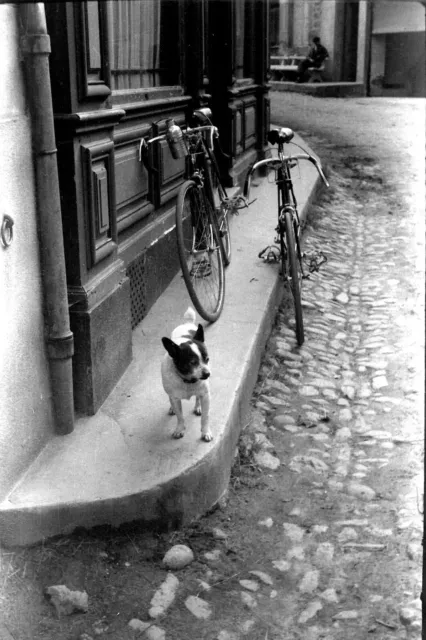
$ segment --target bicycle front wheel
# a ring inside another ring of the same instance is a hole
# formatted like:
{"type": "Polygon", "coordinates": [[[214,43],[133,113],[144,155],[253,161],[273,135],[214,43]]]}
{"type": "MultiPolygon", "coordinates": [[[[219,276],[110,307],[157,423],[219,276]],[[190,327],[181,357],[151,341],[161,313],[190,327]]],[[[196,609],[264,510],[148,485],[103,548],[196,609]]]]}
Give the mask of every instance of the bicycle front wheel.
{"type": "Polygon", "coordinates": [[[210,322],[216,321],[222,310],[224,302],[225,278],[221,239],[217,220],[210,203],[201,189],[192,181],[188,181],[183,184],[178,196],[176,210],[176,227],[178,251],[182,272],[189,294],[194,305],[201,317],[210,322]]]}
{"type": "Polygon", "coordinates": [[[230,264],[231,256],[231,240],[229,222],[229,209],[226,205],[222,205],[217,209],[218,213],[218,222],[220,234],[223,243],[224,259],[225,266],[228,266],[230,264]]]}
{"type": "Polygon", "coordinates": [[[296,330],[296,334],[298,345],[301,346],[304,341],[304,334],[303,315],[301,301],[301,294],[302,272],[298,257],[300,253],[298,245],[298,240],[295,235],[294,223],[292,213],[290,209],[285,209],[283,213],[284,219],[280,223],[280,233],[282,268],[282,275],[287,281],[292,295],[295,312],[296,330]]]}

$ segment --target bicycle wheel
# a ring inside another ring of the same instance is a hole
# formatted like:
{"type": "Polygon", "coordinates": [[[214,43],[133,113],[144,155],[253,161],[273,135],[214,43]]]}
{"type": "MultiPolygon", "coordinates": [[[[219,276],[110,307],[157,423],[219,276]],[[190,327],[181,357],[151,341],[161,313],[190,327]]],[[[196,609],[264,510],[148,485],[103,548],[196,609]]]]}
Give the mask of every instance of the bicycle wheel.
{"type": "Polygon", "coordinates": [[[229,266],[231,258],[231,240],[229,222],[229,206],[227,206],[226,201],[227,195],[220,181],[219,174],[219,170],[217,166],[216,160],[211,151],[209,151],[210,165],[208,168],[212,197],[218,220],[218,224],[223,247],[223,255],[225,267],[229,266]]]}
{"type": "Polygon", "coordinates": [[[298,259],[299,251],[295,234],[294,223],[291,209],[285,208],[280,218],[280,237],[281,249],[282,271],[283,277],[287,280],[292,296],[295,310],[296,330],[296,334],[298,345],[301,346],[304,341],[304,336],[303,315],[301,301],[301,290],[302,274],[300,264],[298,259]],[[284,220],[281,219],[284,215],[284,220]]]}
{"type": "Polygon", "coordinates": [[[229,223],[229,209],[226,204],[222,204],[219,208],[215,209],[218,213],[218,223],[220,234],[222,240],[224,253],[224,263],[226,267],[230,264],[231,256],[231,239],[229,223]]]}
{"type": "Polygon", "coordinates": [[[214,322],[219,316],[223,308],[225,287],[225,277],[221,241],[216,217],[208,200],[193,180],[183,183],[178,195],[176,210],[176,225],[178,252],[183,276],[191,299],[198,313],[207,321],[214,322]]]}

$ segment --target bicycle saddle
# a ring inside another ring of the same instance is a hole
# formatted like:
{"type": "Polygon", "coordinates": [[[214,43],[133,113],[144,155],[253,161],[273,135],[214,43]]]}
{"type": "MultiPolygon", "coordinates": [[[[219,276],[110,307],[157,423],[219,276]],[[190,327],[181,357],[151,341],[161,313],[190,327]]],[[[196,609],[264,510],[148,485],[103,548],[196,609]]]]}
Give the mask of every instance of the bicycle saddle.
{"type": "Polygon", "coordinates": [[[210,120],[212,116],[212,112],[210,108],[208,107],[203,107],[205,108],[200,108],[194,111],[193,114],[194,119],[195,119],[201,123],[207,123],[211,125],[210,120]]]}
{"type": "Polygon", "coordinates": [[[273,145],[279,143],[289,143],[294,136],[294,133],[292,129],[283,127],[285,128],[270,130],[267,135],[268,142],[273,145]]]}

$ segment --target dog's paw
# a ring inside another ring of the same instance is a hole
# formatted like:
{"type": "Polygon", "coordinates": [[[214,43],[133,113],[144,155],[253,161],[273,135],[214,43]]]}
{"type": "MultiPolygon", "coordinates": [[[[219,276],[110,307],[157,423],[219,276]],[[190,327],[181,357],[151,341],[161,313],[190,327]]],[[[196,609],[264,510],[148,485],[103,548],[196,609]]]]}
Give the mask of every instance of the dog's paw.
{"type": "Polygon", "coordinates": [[[185,431],[186,430],[181,430],[177,429],[173,432],[172,437],[175,439],[179,439],[183,437],[184,437],[185,431]]]}
{"type": "Polygon", "coordinates": [[[175,413],[172,407],[170,405],[168,413],[170,415],[175,415],[175,413]]]}
{"type": "Polygon", "coordinates": [[[210,431],[206,431],[208,432],[202,434],[202,440],[206,442],[208,442],[212,441],[213,437],[212,433],[210,431]]]}

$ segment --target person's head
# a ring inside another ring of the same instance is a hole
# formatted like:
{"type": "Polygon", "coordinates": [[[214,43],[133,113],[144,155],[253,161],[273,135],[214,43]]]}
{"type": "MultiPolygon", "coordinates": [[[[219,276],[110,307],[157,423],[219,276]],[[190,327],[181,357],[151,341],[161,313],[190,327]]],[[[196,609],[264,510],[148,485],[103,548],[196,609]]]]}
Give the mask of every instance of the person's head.
{"type": "Polygon", "coordinates": [[[317,36],[313,38],[313,43],[317,45],[318,44],[320,43],[320,37],[317,36]]]}

